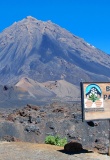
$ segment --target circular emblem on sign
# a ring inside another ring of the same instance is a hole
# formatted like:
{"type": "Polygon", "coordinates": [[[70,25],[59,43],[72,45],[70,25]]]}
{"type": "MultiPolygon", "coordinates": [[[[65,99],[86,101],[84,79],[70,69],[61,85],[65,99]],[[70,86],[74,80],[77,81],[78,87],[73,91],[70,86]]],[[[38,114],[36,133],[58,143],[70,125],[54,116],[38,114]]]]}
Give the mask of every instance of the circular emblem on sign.
{"type": "Polygon", "coordinates": [[[92,108],[90,107],[94,108],[99,107],[97,108],[102,107],[103,107],[103,103],[102,94],[101,88],[96,84],[91,84],[87,86],[85,90],[85,103],[87,108],[92,108]]]}
{"type": "Polygon", "coordinates": [[[87,86],[86,89],[86,95],[87,99],[91,100],[92,102],[96,102],[95,101],[100,99],[102,92],[99,86],[95,84],[91,84],[87,86]]]}

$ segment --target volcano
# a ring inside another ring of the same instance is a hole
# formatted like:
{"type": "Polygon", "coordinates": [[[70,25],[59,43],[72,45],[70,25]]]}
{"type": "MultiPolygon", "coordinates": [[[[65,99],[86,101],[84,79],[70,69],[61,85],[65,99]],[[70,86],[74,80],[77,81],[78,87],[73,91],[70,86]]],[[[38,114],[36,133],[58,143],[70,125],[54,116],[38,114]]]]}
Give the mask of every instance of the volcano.
{"type": "Polygon", "coordinates": [[[81,81],[110,81],[110,56],[86,42],[81,38],[74,35],[65,29],[49,21],[44,22],[36,19],[30,16],[29,16],[24,19],[18,22],[16,22],[9,27],[4,30],[0,33],[0,84],[10,84],[12,85],[17,83],[22,77],[27,77],[41,83],[47,81],[64,80],[68,82],[78,86],[81,81]]]}

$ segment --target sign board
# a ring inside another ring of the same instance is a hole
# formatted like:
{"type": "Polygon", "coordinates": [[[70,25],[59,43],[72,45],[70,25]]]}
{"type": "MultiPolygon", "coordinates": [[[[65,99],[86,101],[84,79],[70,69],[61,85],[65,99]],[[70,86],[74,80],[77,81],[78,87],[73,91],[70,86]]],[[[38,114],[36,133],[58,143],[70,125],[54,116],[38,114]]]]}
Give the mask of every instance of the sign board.
{"type": "Polygon", "coordinates": [[[83,113],[83,120],[89,121],[90,120],[97,120],[110,119],[110,83],[104,82],[82,82],[81,85],[81,95],[83,110],[82,109],[83,113]]]}

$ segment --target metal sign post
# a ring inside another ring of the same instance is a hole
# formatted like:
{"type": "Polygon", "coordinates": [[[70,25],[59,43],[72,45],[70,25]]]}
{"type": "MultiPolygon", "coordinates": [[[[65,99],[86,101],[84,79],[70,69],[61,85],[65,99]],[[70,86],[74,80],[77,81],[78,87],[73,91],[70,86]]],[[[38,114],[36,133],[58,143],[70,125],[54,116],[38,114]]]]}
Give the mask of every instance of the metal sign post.
{"type": "Polygon", "coordinates": [[[110,119],[109,121],[109,143],[108,152],[109,157],[110,155],[110,119]]]}

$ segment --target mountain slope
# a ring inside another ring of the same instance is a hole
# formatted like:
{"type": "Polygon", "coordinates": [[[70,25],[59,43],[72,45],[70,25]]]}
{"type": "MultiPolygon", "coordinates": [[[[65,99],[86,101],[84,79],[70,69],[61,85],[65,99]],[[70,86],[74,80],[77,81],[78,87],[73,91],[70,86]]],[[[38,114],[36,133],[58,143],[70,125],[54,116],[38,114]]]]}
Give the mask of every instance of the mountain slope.
{"type": "Polygon", "coordinates": [[[23,77],[16,85],[12,86],[6,85],[4,86],[0,85],[0,109],[2,108],[6,109],[11,108],[11,109],[15,108],[19,108],[27,105],[28,104],[38,105],[42,105],[46,104],[51,103],[54,101],[59,101],[63,102],[68,101],[79,101],[80,99],[80,93],[79,88],[72,84],[63,80],[53,81],[49,81],[42,83],[40,83],[29,78],[23,77]]]}
{"type": "Polygon", "coordinates": [[[78,97],[80,97],[80,93],[79,88],[72,84],[67,82],[68,81],[62,80],[58,80],[60,81],[50,81],[43,83],[42,84],[47,88],[56,94],[56,96],[60,98],[64,98],[68,100],[68,99],[71,100],[78,100],[78,97]]]}
{"type": "Polygon", "coordinates": [[[51,91],[44,87],[45,86],[40,83],[31,79],[27,78],[22,78],[16,85],[16,86],[21,88],[27,91],[28,91],[28,92],[31,96],[36,97],[36,96],[40,98],[41,97],[45,97],[43,96],[48,97],[52,97],[56,95],[51,91]]]}
{"type": "Polygon", "coordinates": [[[89,81],[110,81],[110,75],[109,73],[110,69],[110,56],[99,50],[93,46],[87,43],[82,39],[72,34],[66,30],[55,24],[50,21],[44,22],[36,19],[30,16],[20,21],[5,29],[0,35],[0,82],[5,84],[8,83],[12,84],[16,82],[23,77],[28,77],[35,80],[39,82],[43,82],[53,80],[63,79],[76,85],[79,85],[80,80],[89,81]]]}
{"type": "Polygon", "coordinates": [[[42,99],[41,100],[47,97],[49,98],[47,99],[53,100],[51,99],[64,100],[70,101],[79,100],[78,98],[80,97],[80,93],[79,88],[72,84],[68,82],[63,80],[53,81],[49,81],[42,83],[40,83],[29,78],[22,78],[15,86],[20,88],[24,90],[30,94],[30,96],[32,96],[38,99],[39,96],[40,99],[38,100],[42,99]]]}

